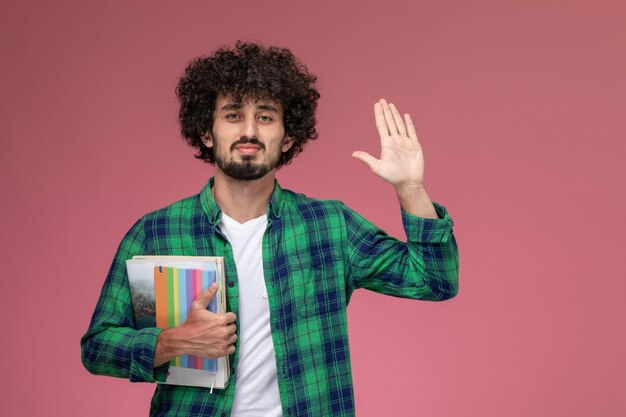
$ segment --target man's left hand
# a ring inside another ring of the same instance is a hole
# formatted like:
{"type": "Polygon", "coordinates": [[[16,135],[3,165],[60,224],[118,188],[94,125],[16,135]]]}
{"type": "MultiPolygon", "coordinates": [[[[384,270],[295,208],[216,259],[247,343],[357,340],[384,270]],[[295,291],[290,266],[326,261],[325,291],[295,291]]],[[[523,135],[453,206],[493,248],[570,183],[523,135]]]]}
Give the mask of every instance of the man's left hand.
{"type": "Polygon", "coordinates": [[[423,188],[424,166],[424,156],[413,124],[409,114],[405,114],[403,119],[394,104],[389,104],[382,98],[374,107],[376,126],[380,136],[381,146],[381,155],[379,160],[366,152],[360,151],[355,152],[351,155],[367,164],[374,174],[398,189],[404,188],[417,189],[423,188]]]}
{"type": "Polygon", "coordinates": [[[407,212],[420,217],[436,219],[438,215],[424,187],[424,159],[422,149],[409,114],[405,114],[403,118],[393,104],[389,104],[382,98],[374,107],[376,126],[380,136],[381,144],[381,154],[380,160],[363,151],[355,151],[352,156],[362,161],[369,166],[374,174],[394,186],[401,206],[407,212]]]}

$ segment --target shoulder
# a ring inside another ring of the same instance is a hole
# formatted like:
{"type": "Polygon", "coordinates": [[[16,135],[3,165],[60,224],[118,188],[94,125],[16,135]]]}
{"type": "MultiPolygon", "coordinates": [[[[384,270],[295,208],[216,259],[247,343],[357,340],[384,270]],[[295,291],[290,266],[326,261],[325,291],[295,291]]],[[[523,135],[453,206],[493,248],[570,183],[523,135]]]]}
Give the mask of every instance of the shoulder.
{"type": "Polygon", "coordinates": [[[305,218],[342,215],[343,211],[348,208],[340,200],[327,200],[308,197],[304,194],[285,189],[283,190],[284,210],[292,214],[298,213],[305,218]]]}
{"type": "Polygon", "coordinates": [[[364,234],[374,235],[382,232],[375,224],[339,200],[326,200],[311,198],[303,194],[293,192],[288,190],[284,190],[286,204],[285,209],[290,215],[311,227],[328,230],[333,229],[338,229],[345,230],[347,235],[354,234],[361,236],[364,234]]]}
{"type": "Polygon", "coordinates": [[[141,217],[135,224],[131,230],[136,229],[140,229],[144,235],[149,236],[149,235],[158,234],[160,230],[164,231],[179,227],[183,224],[188,223],[202,214],[202,210],[200,200],[200,195],[196,194],[182,199],[172,203],[166,206],[148,213],[141,217]]]}
{"type": "Polygon", "coordinates": [[[164,207],[148,213],[142,217],[142,221],[153,221],[157,219],[175,219],[197,214],[198,211],[201,211],[200,196],[199,194],[195,194],[172,203],[164,207]]]}
{"type": "Polygon", "coordinates": [[[199,195],[195,195],[179,200],[157,210],[148,213],[141,217],[131,228],[123,240],[122,245],[126,246],[132,244],[134,248],[135,254],[182,254],[185,248],[191,245],[190,240],[194,233],[204,234],[207,230],[208,224],[200,203],[199,195]]]}
{"type": "Polygon", "coordinates": [[[348,228],[353,224],[362,224],[369,223],[355,211],[339,200],[328,200],[312,198],[300,193],[296,193],[289,190],[284,190],[284,212],[293,218],[298,219],[304,223],[315,224],[319,227],[326,228],[348,228]]]}

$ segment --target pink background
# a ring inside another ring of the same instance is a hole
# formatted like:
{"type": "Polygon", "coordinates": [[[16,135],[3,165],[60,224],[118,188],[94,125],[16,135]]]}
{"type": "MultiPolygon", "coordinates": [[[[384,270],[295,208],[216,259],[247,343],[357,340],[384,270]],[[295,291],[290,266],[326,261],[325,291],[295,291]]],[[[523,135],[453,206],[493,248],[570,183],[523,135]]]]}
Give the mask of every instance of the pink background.
{"type": "Polygon", "coordinates": [[[154,386],[89,375],[80,364],[79,338],[86,329],[110,261],[122,235],[140,215],[199,191],[213,170],[196,160],[179,136],[174,88],[187,60],[240,38],[287,45],[320,77],[319,139],[278,176],[283,185],[315,197],[340,199],[394,235],[403,236],[394,192],[349,155],[354,150],[378,151],[371,105],[383,96],[413,115],[425,151],[427,187],[433,199],[446,205],[454,218],[461,259],[461,292],[455,300],[439,304],[398,300],[363,291],[355,293],[349,312],[357,408],[360,416],[626,416],[626,361],[624,243],[626,203],[624,187],[626,84],[626,11],[621,1],[502,1],[266,2],[240,1],[164,2],[4,1],[0,12],[1,78],[1,266],[2,368],[0,408],[3,416],[77,416],[146,415],[154,386]]]}

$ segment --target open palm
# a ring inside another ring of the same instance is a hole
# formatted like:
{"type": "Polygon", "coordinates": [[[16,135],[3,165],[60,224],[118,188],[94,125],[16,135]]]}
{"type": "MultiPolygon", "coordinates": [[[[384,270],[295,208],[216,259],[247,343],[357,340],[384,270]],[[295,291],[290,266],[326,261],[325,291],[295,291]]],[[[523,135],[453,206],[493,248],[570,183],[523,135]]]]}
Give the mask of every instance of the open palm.
{"type": "Polygon", "coordinates": [[[417,137],[413,123],[409,114],[405,114],[403,118],[393,104],[389,104],[382,98],[374,107],[376,126],[380,136],[381,146],[380,160],[366,152],[360,151],[353,152],[353,156],[368,165],[374,174],[396,187],[405,186],[414,186],[419,187],[423,186],[424,166],[424,161],[422,149],[417,137]]]}

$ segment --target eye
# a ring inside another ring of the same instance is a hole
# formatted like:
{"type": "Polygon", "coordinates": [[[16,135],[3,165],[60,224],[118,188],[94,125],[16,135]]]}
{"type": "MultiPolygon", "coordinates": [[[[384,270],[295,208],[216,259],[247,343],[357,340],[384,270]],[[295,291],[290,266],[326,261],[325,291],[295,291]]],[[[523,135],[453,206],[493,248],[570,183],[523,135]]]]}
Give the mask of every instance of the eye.
{"type": "Polygon", "coordinates": [[[236,113],[229,113],[225,115],[225,119],[228,120],[237,120],[239,119],[239,115],[236,113]]]}
{"type": "Polygon", "coordinates": [[[265,115],[261,115],[257,118],[261,121],[267,123],[271,122],[273,119],[269,116],[265,115]]]}

